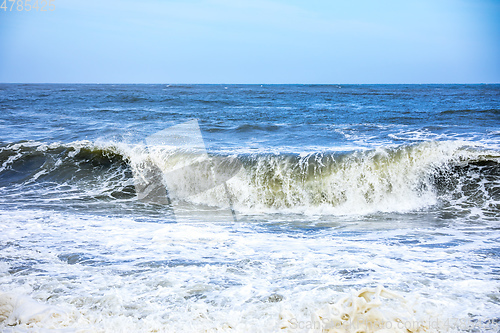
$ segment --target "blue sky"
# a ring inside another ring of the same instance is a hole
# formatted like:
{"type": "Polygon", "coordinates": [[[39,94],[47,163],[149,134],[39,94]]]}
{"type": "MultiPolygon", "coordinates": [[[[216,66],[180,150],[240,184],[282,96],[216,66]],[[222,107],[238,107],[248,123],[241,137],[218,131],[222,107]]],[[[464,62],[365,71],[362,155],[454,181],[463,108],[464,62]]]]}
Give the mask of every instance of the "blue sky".
{"type": "Polygon", "coordinates": [[[500,0],[303,0],[187,0],[181,1],[139,0],[54,0],[55,10],[51,12],[21,12],[0,10],[0,82],[101,83],[500,83],[500,0]]]}

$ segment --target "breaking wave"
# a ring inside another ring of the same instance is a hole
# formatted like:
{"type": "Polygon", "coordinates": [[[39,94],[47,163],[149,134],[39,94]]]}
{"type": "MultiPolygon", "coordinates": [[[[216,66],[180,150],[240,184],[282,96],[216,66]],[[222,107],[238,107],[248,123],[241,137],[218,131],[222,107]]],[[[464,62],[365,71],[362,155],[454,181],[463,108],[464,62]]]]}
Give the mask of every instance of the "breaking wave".
{"type": "Polygon", "coordinates": [[[0,190],[6,195],[35,189],[43,189],[38,193],[71,193],[71,198],[91,198],[95,200],[137,200],[137,183],[153,167],[161,174],[154,182],[162,183],[168,192],[167,178],[174,170],[185,169],[185,173],[176,173],[177,186],[184,187],[190,195],[175,199],[175,193],[169,193],[172,200],[180,199],[203,205],[218,206],[222,197],[230,196],[236,210],[243,213],[262,212],[287,212],[321,214],[366,214],[376,212],[403,212],[421,209],[438,204],[444,207],[459,207],[463,209],[481,208],[487,215],[498,216],[500,209],[500,154],[497,150],[468,142],[454,141],[430,141],[417,144],[378,148],[364,151],[274,154],[270,153],[219,155],[125,144],[121,143],[96,143],[81,141],[67,144],[47,144],[36,142],[20,142],[0,145],[0,190]],[[239,164],[223,164],[214,172],[231,174],[224,179],[226,185],[202,186],[203,190],[196,190],[205,179],[196,170],[188,167],[207,159],[238,158],[239,164]]]}

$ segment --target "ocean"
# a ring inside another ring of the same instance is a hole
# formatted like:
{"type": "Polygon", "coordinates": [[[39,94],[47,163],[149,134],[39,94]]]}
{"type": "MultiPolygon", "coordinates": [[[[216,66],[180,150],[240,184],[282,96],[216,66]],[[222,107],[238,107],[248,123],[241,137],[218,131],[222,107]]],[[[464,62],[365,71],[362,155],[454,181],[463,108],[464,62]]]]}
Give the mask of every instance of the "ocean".
{"type": "Polygon", "coordinates": [[[500,332],[500,85],[204,85],[0,84],[0,332],[500,332]]]}

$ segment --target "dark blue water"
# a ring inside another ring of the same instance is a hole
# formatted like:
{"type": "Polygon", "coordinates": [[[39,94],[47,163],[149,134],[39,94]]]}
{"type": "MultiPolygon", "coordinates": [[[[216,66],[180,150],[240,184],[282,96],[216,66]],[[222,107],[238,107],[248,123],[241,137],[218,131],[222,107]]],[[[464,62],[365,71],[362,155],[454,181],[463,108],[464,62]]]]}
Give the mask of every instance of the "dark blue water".
{"type": "Polygon", "coordinates": [[[349,145],[367,147],[380,144],[411,142],[415,140],[461,138],[480,140],[497,140],[500,120],[500,85],[286,85],[185,85],[179,86],[157,85],[9,85],[0,85],[1,142],[14,142],[22,140],[37,140],[47,142],[69,142],[77,140],[94,140],[105,137],[124,136],[137,139],[165,128],[194,118],[198,119],[208,147],[214,149],[230,147],[234,149],[244,148],[295,147],[300,150],[315,147],[326,149],[349,145]]]}

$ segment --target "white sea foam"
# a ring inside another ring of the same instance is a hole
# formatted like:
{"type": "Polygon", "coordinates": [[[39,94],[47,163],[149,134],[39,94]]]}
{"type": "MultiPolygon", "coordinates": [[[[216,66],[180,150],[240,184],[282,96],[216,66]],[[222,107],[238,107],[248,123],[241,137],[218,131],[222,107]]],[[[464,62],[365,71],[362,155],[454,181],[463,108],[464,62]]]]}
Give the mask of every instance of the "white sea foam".
{"type": "Polygon", "coordinates": [[[340,308],[351,316],[389,321],[416,321],[422,330],[430,318],[486,321],[494,319],[500,311],[500,305],[491,298],[500,286],[491,271],[496,264],[496,258],[488,254],[499,234],[487,225],[456,225],[449,227],[420,218],[414,221],[380,220],[333,220],[321,226],[306,219],[265,223],[243,222],[235,224],[185,223],[162,224],[156,219],[138,222],[131,218],[123,218],[25,210],[0,213],[3,229],[0,238],[3,263],[0,267],[0,289],[2,293],[4,318],[0,330],[18,332],[53,328],[89,332],[118,332],[122,331],[161,332],[274,332],[287,323],[286,330],[301,332],[321,317],[323,322],[332,323],[340,308]],[[385,288],[372,289],[379,284],[385,288]]]}
{"type": "Polygon", "coordinates": [[[43,332],[51,332],[58,331],[64,328],[69,327],[77,328],[76,324],[82,324],[77,321],[80,314],[77,312],[70,313],[58,307],[44,303],[38,302],[27,296],[13,293],[0,293],[0,327],[4,327],[3,332],[32,331],[43,332]]]}

